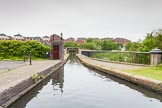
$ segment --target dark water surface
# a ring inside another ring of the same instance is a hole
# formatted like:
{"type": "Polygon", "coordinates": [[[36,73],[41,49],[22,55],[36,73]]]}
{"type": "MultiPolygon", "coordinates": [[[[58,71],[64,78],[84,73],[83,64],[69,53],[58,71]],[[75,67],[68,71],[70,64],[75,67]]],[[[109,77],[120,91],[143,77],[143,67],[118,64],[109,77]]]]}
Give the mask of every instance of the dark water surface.
{"type": "Polygon", "coordinates": [[[61,68],[56,72],[46,79],[40,84],[35,88],[19,100],[11,106],[8,108],[162,108],[162,96],[158,94],[135,85],[117,78],[108,75],[95,70],[90,69],[84,66],[75,59],[72,57],[65,65],[65,66],[61,68]]]}

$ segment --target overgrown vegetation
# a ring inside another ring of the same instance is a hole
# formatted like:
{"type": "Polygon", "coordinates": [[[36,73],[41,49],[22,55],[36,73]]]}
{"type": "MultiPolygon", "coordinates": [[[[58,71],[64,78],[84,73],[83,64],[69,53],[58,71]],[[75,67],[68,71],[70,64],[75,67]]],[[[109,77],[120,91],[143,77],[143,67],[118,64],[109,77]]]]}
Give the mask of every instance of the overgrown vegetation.
{"type": "Polygon", "coordinates": [[[92,54],[92,57],[95,58],[103,59],[108,60],[122,62],[139,63],[137,64],[150,64],[150,54],[144,53],[127,52],[106,52],[102,53],[96,53],[92,54]]]}
{"type": "Polygon", "coordinates": [[[9,40],[1,40],[0,43],[0,60],[8,59],[17,60],[21,59],[21,61],[24,53],[28,56],[29,56],[29,52],[32,51],[32,54],[33,58],[44,58],[45,56],[45,54],[46,52],[51,50],[51,47],[49,46],[47,46],[39,42],[35,41],[25,41],[9,40]]]}
{"type": "Polygon", "coordinates": [[[142,41],[135,42],[131,42],[126,45],[126,49],[129,51],[135,51],[148,52],[155,48],[161,49],[162,51],[162,29],[158,29],[157,31],[153,31],[153,32],[147,34],[146,38],[142,41]]]}
{"type": "Polygon", "coordinates": [[[35,84],[38,80],[43,79],[46,77],[44,75],[37,73],[31,76],[35,84]]]}
{"type": "Polygon", "coordinates": [[[75,42],[66,42],[64,45],[65,49],[67,47],[80,47],[80,45],[75,42]]]}

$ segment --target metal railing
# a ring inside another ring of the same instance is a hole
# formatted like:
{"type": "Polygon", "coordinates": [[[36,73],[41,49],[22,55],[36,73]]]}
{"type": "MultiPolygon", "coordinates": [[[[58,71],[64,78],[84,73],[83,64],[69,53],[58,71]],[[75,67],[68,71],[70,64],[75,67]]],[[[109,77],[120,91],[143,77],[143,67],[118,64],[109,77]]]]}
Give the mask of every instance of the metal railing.
{"type": "Polygon", "coordinates": [[[82,54],[89,57],[101,59],[113,61],[124,62],[130,63],[145,64],[150,65],[150,53],[148,52],[131,52],[123,51],[125,52],[119,51],[82,51],[82,54]]]}

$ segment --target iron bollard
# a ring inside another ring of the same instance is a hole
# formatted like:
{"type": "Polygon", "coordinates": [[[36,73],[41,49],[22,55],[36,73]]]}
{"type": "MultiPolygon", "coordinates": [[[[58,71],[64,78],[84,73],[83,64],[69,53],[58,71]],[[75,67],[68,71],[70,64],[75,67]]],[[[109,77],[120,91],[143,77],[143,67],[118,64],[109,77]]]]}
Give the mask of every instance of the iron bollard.
{"type": "Polygon", "coordinates": [[[30,51],[30,65],[32,65],[32,51],[30,51]]]}

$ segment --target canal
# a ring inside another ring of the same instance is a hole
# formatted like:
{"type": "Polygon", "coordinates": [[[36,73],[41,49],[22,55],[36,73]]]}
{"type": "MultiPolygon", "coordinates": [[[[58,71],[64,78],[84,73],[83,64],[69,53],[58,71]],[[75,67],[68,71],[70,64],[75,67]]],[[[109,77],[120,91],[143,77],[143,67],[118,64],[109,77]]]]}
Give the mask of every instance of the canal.
{"type": "Polygon", "coordinates": [[[91,69],[88,68],[81,64],[76,57],[70,57],[70,58],[66,64],[58,70],[51,75],[36,87],[25,95],[20,99],[9,107],[7,108],[162,108],[162,97],[161,95],[133,84],[117,78],[111,76],[95,70],[91,69]]]}

